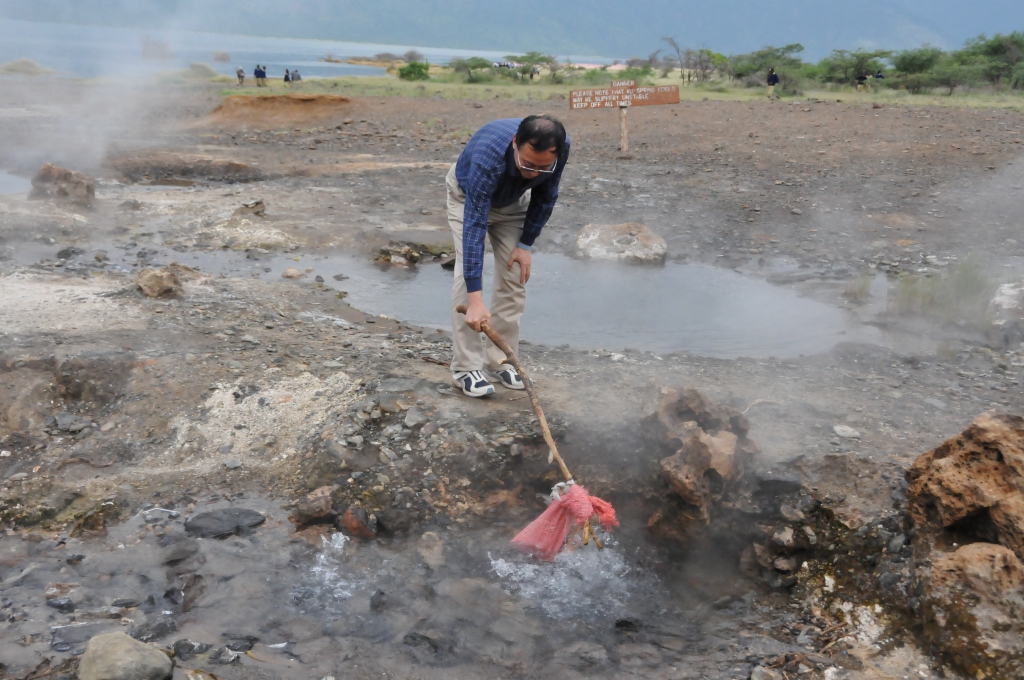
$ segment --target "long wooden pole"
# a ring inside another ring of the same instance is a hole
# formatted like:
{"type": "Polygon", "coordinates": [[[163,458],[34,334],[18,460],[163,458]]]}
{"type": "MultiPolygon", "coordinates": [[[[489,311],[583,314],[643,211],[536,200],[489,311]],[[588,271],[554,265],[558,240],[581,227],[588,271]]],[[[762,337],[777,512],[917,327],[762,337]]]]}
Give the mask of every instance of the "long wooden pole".
{"type": "MultiPolygon", "coordinates": [[[[543,437],[549,448],[553,457],[557,462],[566,481],[571,481],[573,478],[558,451],[532,381],[523,367],[513,350],[498,332],[485,323],[482,326],[482,330],[487,336],[506,356],[509,362],[518,372],[532,403],[533,409],[539,421],[543,437]]],[[[465,314],[467,310],[467,305],[458,305],[455,310],[461,314],[465,314]]]]}
{"type": "Polygon", "coordinates": [[[620,117],[620,151],[624,153],[628,152],[629,148],[627,114],[629,107],[628,105],[621,104],[619,105],[620,117]]]}

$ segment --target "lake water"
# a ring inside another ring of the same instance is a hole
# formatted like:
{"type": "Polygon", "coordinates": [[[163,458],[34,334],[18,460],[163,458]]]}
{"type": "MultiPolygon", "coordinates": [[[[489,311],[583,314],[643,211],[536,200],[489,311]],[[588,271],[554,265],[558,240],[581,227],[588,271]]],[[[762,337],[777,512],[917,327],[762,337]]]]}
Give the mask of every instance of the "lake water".
{"type": "MultiPolygon", "coordinates": [[[[501,59],[504,53],[428,47],[215,34],[56,24],[10,20],[0,20],[0,63],[26,57],[63,74],[85,77],[118,76],[137,76],[175,69],[187,68],[190,63],[202,62],[227,75],[232,75],[240,65],[250,77],[256,64],[266,65],[271,77],[283,76],[284,68],[297,69],[305,76],[333,77],[349,75],[382,75],[384,68],[322,62],[317,60],[330,54],[343,59],[349,57],[369,57],[382,52],[401,54],[410,49],[416,49],[434,63],[445,63],[455,57],[480,56],[490,59],[501,59]],[[167,46],[167,59],[142,59],[142,46],[147,39],[167,46]],[[229,62],[215,62],[213,52],[225,52],[231,57],[229,62]]],[[[611,61],[594,57],[573,57],[574,61],[611,61]]]]}

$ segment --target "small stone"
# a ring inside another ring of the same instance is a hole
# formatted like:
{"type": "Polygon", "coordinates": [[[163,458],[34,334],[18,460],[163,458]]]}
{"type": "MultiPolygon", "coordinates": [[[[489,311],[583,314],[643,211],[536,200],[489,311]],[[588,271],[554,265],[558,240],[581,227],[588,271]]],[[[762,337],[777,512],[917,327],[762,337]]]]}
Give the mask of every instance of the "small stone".
{"type": "Polygon", "coordinates": [[[238,469],[242,467],[242,462],[236,459],[232,459],[224,463],[225,468],[229,470],[233,470],[238,469]]]}
{"type": "Polygon", "coordinates": [[[323,283],[325,282],[324,278],[320,275],[316,275],[314,279],[315,283],[323,283]]]}
{"type": "Polygon", "coordinates": [[[901,533],[893,537],[889,542],[887,546],[888,552],[892,554],[896,554],[900,552],[906,541],[906,535],[901,533]]]}
{"type": "Polygon", "coordinates": [[[345,367],[342,363],[334,360],[329,360],[325,361],[322,364],[325,368],[338,369],[345,367]]]}
{"type": "Polygon", "coordinates": [[[774,533],[772,539],[777,545],[784,547],[792,547],[794,544],[794,530],[790,527],[786,527],[774,533]]]}
{"type": "Polygon", "coordinates": [[[390,478],[386,475],[382,473],[378,473],[377,478],[379,484],[387,486],[391,482],[390,478]]]}
{"type": "Polygon", "coordinates": [[[768,470],[755,475],[761,491],[767,493],[780,494],[798,492],[802,487],[802,481],[799,475],[795,473],[780,472],[772,470],[768,470]]]}
{"type": "Polygon", "coordinates": [[[358,448],[362,446],[364,442],[364,438],[359,435],[350,437],[346,440],[349,445],[353,447],[358,448]]]}
{"type": "Polygon", "coordinates": [[[121,632],[114,632],[95,636],[89,642],[78,668],[78,680],[165,680],[171,677],[174,664],[168,656],[153,646],[140,642],[121,632]]]}
{"type": "Polygon", "coordinates": [[[860,438],[861,434],[856,430],[850,426],[839,424],[841,425],[834,425],[833,430],[836,435],[843,438],[860,438]]]}
{"type": "Polygon", "coordinates": [[[418,543],[417,549],[426,564],[431,568],[436,569],[444,565],[445,561],[444,554],[444,543],[438,534],[434,532],[425,532],[421,537],[418,543]]]}
{"type": "Polygon", "coordinates": [[[900,581],[902,577],[897,573],[884,573],[879,578],[879,583],[882,588],[887,591],[891,591],[900,581]]]}
{"type": "Polygon", "coordinates": [[[76,605],[70,598],[66,597],[57,597],[46,601],[46,605],[64,613],[69,613],[75,611],[76,605]]]}
{"type": "Polygon", "coordinates": [[[799,208],[795,208],[791,210],[791,214],[796,215],[803,215],[802,210],[798,209],[799,208]]]}
{"type": "Polygon", "coordinates": [[[28,473],[22,472],[11,474],[7,479],[13,482],[22,481],[29,478],[28,473]]]}
{"type": "Polygon", "coordinates": [[[337,281],[341,281],[350,278],[346,275],[342,274],[334,274],[332,278],[337,281]]]}
{"type": "Polygon", "coordinates": [[[783,504],[780,508],[780,514],[786,521],[795,522],[803,521],[805,517],[804,513],[800,510],[792,507],[787,504],[783,504]]]}
{"type": "Polygon", "coordinates": [[[776,670],[761,666],[755,668],[751,671],[750,680],[782,680],[782,675],[776,670]]]}
{"type": "Polygon", "coordinates": [[[282,278],[289,279],[295,279],[302,278],[307,275],[297,268],[293,267],[288,267],[282,274],[282,278]]]}
{"type": "Polygon", "coordinates": [[[413,428],[428,423],[429,419],[417,408],[413,406],[408,412],[404,421],[405,427],[413,428]]]}
{"type": "Polygon", "coordinates": [[[382,609],[386,601],[386,593],[382,590],[378,589],[370,598],[370,609],[376,611],[382,609]]]}
{"type": "Polygon", "coordinates": [[[773,567],[778,571],[786,573],[790,573],[796,571],[799,563],[796,557],[778,557],[773,562],[773,567]]]}
{"type": "Polygon", "coordinates": [[[221,445],[218,449],[218,453],[222,455],[229,453],[233,449],[234,445],[233,443],[226,443],[228,444],[221,445]]]}
{"type": "Polygon", "coordinates": [[[812,527],[808,526],[804,526],[803,530],[808,540],[811,545],[815,545],[817,542],[817,538],[815,533],[812,527]]]}
{"type": "Polygon", "coordinates": [[[351,507],[345,511],[342,516],[338,518],[337,525],[339,529],[348,535],[359,538],[368,539],[376,538],[377,531],[364,508],[351,507]]]}

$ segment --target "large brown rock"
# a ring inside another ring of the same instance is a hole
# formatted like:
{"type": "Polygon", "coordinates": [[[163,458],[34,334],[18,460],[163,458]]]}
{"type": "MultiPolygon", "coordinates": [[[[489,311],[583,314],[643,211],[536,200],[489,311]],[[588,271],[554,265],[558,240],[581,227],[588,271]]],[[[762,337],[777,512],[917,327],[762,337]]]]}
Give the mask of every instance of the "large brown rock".
{"type": "Polygon", "coordinates": [[[1024,678],[1024,566],[1012,551],[1002,546],[989,543],[973,543],[959,548],[956,552],[935,558],[922,595],[922,610],[925,632],[945,662],[965,672],[969,677],[990,678],[1024,678]]]}
{"type": "Polygon", "coordinates": [[[719,500],[729,485],[740,478],[750,460],[759,450],[757,444],[747,438],[750,423],[740,412],[712,401],[690,387],[680,390],[660,386],[652,412],[642,422],[643,437],[648,446],[667,456],[661,462],[662,474],[673,490],[687,503],[698,507],[705,518],[711,504],[719,500]]]}
{"type": "Polygon", "coordinates": [[[155,647],[136,640],[121,631],[95,636],[90,640],[81,659],[77,677],[81,680],[164,680],[171,677],[173,669],[173,662],[168,656],[155,647]]]}
{"type": "Polygon", "coordinates": [[[50,198],[68,202],[83,207],[92,207],[95,200],[95,180],[81,173],[47,163],[43,165],[32,180],[33,188],[29,195],[29,199],[45,199],[50,198]]]}
{"type": "Polygon", "coordinates": [[[641,223],[623,223],[622,224],[604,225],[588,224],[579,231],[577,238],[577,256],[594,259],[615,259],[638,263],[663,263],[667,252],[667,246],[665,240],[641,223]]]}
{"type": "Polygon", "coordinates": [[[999,543],[1013,551],[1019,559],[1024,559],[1024,417],[987,412],[978,416],[966,430],[918,458],[908,472],[908,509],[916,525],[927,533],[951,530],[966,534],[970,538],[999,543]]]}
{"type": "Polygon", "coordinates": [[[179,296],[182,291],[182,283],[177,273],[169,267],[159,269],[147,268],[139,272],[136,278],[136,283],[139,290],[149,298],[166,298],[179,296]]]}
{"type": "Polygon", "coordinates": [[[319,488],[308,494],[298,501],[289,517],[290,521],[301,527],[330,519],[334,517],[332,494],[339,488],[336,484],[319,488]]]}

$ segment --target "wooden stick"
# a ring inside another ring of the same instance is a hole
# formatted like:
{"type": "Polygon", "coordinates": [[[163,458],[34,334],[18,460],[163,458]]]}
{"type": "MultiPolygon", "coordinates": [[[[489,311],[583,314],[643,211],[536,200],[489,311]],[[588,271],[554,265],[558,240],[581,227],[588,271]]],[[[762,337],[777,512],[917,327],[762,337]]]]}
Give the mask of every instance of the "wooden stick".
{"type": "Polygon", "coordinates": [[[627,115],[628,109],[628,105],[619,104],[620,116],[620,151],[624,153],[629,151],[628,130],[627,115]]]}
{"type": "MultiPolygon", "coordinates": [[[[533,383],[512,349],[499,333],[485,323],[480,327],[487,336],[506,356],[509,362],[518,372],[532,403],[533,409],[539,421],[543,436],[550,449],[552,456],[557,462],[566,481],[571,481],[572,477],[557,449],[533,383]]],[[[458,305],[455,310],[461,314],[465,314],[467,310],[467,305],[458,305]]]]}

